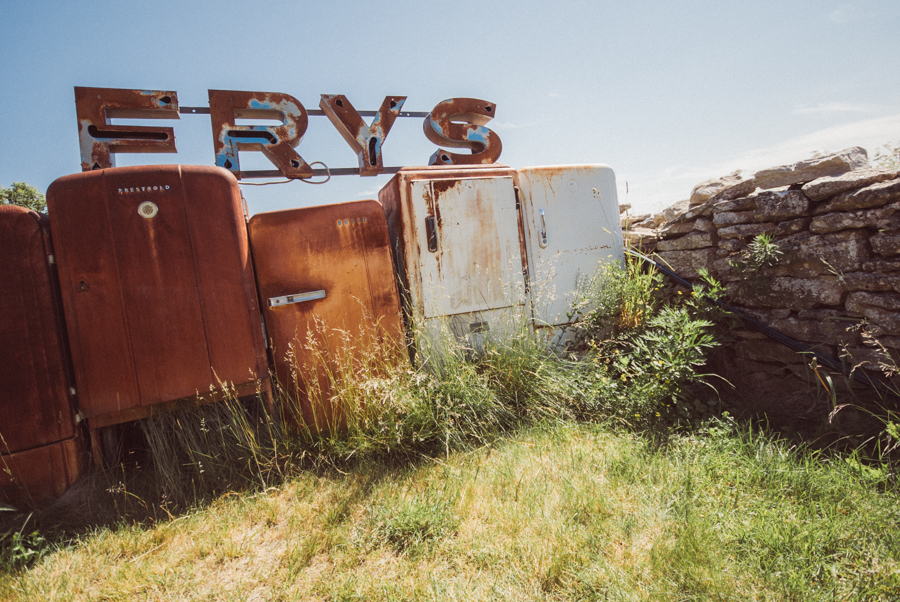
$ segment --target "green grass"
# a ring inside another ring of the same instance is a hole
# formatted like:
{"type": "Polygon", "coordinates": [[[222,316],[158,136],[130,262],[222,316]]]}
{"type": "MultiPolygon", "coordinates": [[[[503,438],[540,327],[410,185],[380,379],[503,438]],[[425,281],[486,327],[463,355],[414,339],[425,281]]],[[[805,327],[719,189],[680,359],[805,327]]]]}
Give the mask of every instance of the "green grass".
{"type": "MultiPolygon", "coordinates": [[[[900,589],[900,534],[896,464],[888,455],[819,451],[713,415],[722,404],[698,401],[691,387],[709,380],[701,373],[706,352],[715,346],[707,299],[716,295],[716,283],[689,291],[664,291],[658,278],[630,264],[594,282],[593,300],[582,305],[575,348],[557,353],[513,316],[504,334],[471,349],[451,335],[419,337],[416,367],[405,361],[405,348],[374,340],[334,347],[327,336],[308,338],[315,360],[278,388],[277,405],[287,421],[272,420],[261,403],[234,399],[144,421],[140,425],[149,453],[138,463],[92,474],[53,507],[31,515],[8,515],[0,527],[0,599],[84,600],[179,599],[384,600],[443,599],[624,600],[891,600],[900,589]],[[299,384],[308,393],[308,407],[341,411],[317,414],[315,429],[289,418],[300,413],[299,384]]],[[[894,446],[896,430],[881,436],[894,446]]]]}
{"type": "Polygon", "coordinates": [[[599,425],[572,422],[531,428],[487,446],[401,467],[389,462],[362,462],[344,471],[303,472],[268,490],[242,495],[227,494],[194,511],[147,527],[123,524],[89,532],[76,541],[53,548],[29,568],[4,572],[0,578],[0,595],[9,600],[254,599],[309,600],[562,600],[893,600],[900,591],[900,501],[895,490],[883,490],[845,463],[721,422],[688,434],[673,436],[664,444],[599,425]]]}

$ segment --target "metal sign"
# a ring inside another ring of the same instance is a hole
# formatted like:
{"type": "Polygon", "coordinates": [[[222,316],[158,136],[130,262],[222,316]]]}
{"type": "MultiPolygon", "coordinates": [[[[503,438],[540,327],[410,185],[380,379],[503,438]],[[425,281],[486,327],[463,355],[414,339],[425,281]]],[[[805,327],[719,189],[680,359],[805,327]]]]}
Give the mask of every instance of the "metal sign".
{"type": "Polygon", "coordinates": [[[107,119],[179,119],[181,114],[210,114],[216,165],[229,170],[238,178],[279,177],[303,179],[318,175],[350,175],[371,176],[399,171],[400,167],[384,167],[383,144],[397,117],[424,118],[424,132],[428,140],[440,146],[469,149],[471,154],[453,152],[440,148],[430,157],[429,164],[452,165],[491,164],[499,158],[502,146],[499,136],[485,126],[495,115],[497,104],[475,98],[455,98],[441,101],[428,113],[401,112],[406,96],[387,96],[378,111],[357,111],[344,95],[321,95],[319,110],[308,110],[294,97],[285,93],[209,90],[209,107],[179,107],[176,91],[139,90],[75,87],[82,171],[114,167],[116,153],[177,153],[173,128],[108,124],[107,119]],[[307,130],[309,116],[327,116],[358,158],[359,168],[313,169],[296,150],[307,130]],[[241,171],[240,152],[261,151],[278,169],[262,171],[241,171]],[[237,125],[235,119],[279,119],[280,125],[237,125]],[[375,117],[368,126],[362,117],[375,117]]]}

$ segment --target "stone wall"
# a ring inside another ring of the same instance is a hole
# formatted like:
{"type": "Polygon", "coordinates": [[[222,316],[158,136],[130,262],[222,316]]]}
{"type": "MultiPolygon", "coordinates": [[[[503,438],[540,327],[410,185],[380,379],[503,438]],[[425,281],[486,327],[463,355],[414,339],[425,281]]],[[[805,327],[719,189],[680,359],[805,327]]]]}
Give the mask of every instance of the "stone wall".
{"type": "MultiPolygon", "coordinates": [[[[881,373],[878,363],[896,364],[900,347],[900,172],[871,168],[865,150],[858,147],[790,165],[763,170],[746,179],[737,173],[696,185],[689,199],[678,203],[656,216],[622,216],[627,242],[647,253],[653,253],[682,277],[696,283],[700,267],[728,286],[728,303],[769,326],[833,358],[881,373]],[[772,240],[768,245],[758,238],[762,233],[772,240]]],[[[751,330],[737,327],[727,352],[740,373],[763,378],[791,373],[810,379],[809,359],[751,330]]]]}

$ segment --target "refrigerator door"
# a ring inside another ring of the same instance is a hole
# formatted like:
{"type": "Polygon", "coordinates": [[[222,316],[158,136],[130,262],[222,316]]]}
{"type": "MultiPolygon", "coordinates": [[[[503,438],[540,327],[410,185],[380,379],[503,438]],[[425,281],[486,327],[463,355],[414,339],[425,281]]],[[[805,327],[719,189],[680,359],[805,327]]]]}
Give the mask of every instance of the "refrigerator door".
{"type": "Polygon", "coordinates": [[[105,169],[62,177],[51,185],[47,197],[60,274],[60,280],[82,410],[93,428],[141,418],[164,408],[161,404],[180,399],[217,398],[223,383],[233,384],[237,395],[255,393],[258,378],[264,391],[267,387],[267,365],[240,190],[233,176],[221,168],[171,165],[105,169]]]}
{"type": "Polygon", "coordinates": [[[523,168],[517,172],[526,230],[526,240],[534,320],[537,327],[560,326],[570,322],[572,305],[579,291],[585,287],[602,264],[623,261],[623,247],[614,171],[605,164],[523,168]]]}
{"type": "Polygon", "coordinates": [[[50,240],[47,216],[21,207],[0,205],[0,317],[0,442],[0,501],[20,508],[61,495],[76,482],[83,472],[86,458],[82,440],[76,429],[73,381],[54,266],[55,258],[50,240]]]}
{"type": "Polygon", "coordinates": [[[75,427],[68,354],[63,332],[64,327],[58,291],[51,261],[55,261],[49,246],[47,217],[22,207],[6,205],[0,208],[0,335],[0,455],[57,442],[75,435],[75,427]]]}
{"type": "Polygon", "coordinates": [[[508,328],[518,328],[521,323],[526,294],[524,229],[514,184],[515,171],[501,164],[463,167],[451,166],[412,167],[401,170],[378,194],[386,215],[399,277],[404,290],[407,317],[418,322],[408,326],[431,338],[447,327],[456,339],[478,349],[486,338],[502,337],[508,328]]]}
{"type": "Polygon", "coordinates": [[[430,318],[497,309],[522,304],[524,296],[524,278],[522,274],[515,192],[512,177],[495,177],[418,181],[410,182],[410,193],[417,220],[417,244],[420,250],[421,308],[425,318],[430,318]]]}
{"type": "Polygon", "coordinates": [[[342,370],[375,353],[376,363],[394,361],[407,357],[402,325],[401,308],[386,221],[381,204],[373,200],[352,202],[256,214],[250,219],[249,229],[261,300],[277,376],[280,383],[299,403],[304,421],[315,428],[329,430],[339,427],[348,408],[334,407],[324,402],[330,395],[332,382],[341,378],[342,370]]]}

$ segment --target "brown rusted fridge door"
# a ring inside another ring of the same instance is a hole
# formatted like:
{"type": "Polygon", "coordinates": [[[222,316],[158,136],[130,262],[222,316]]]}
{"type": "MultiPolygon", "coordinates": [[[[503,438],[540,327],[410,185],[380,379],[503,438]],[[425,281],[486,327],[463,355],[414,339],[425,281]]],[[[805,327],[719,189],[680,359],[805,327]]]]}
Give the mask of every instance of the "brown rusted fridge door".
{"type": "Polygon", "coordinates": [[[238,395],[255,392],[258,378],[264,390],[268,387],[265,351],[240,191],[234,177],[223,168],[173,165],[105,169],[63,177],[51,184],[47,196],[81,409],[94,428],[140,418],[169,407],[166,403],[181,399],[218,398],[222,383],[233,384],[238,395]]]}
{"type": "Polygon", "coordinates": [[[330,383],[354,357],[357,361],[368,353],[378,353],[375,363],[394,361],[405,356],[400,304],[387,227],[382,207],[376,200],[366,200],[337,204],[256,214],[250,219],[249,228],[261,300],[277,376],[284,390],[299,403],[305,423],[315,428],[329,430],[342,425],[344,409],[329,405],[330,383]]]}
{"type": "Polygon", "coordinates": [[[82,442],[76,432],[72,382],[60,303],[53,265],[55,261],[50,243],[48,217],[18,206],[0,206],[0,500],[17,505],[60,495],[80,477],[84,463],[82,442]]]}

